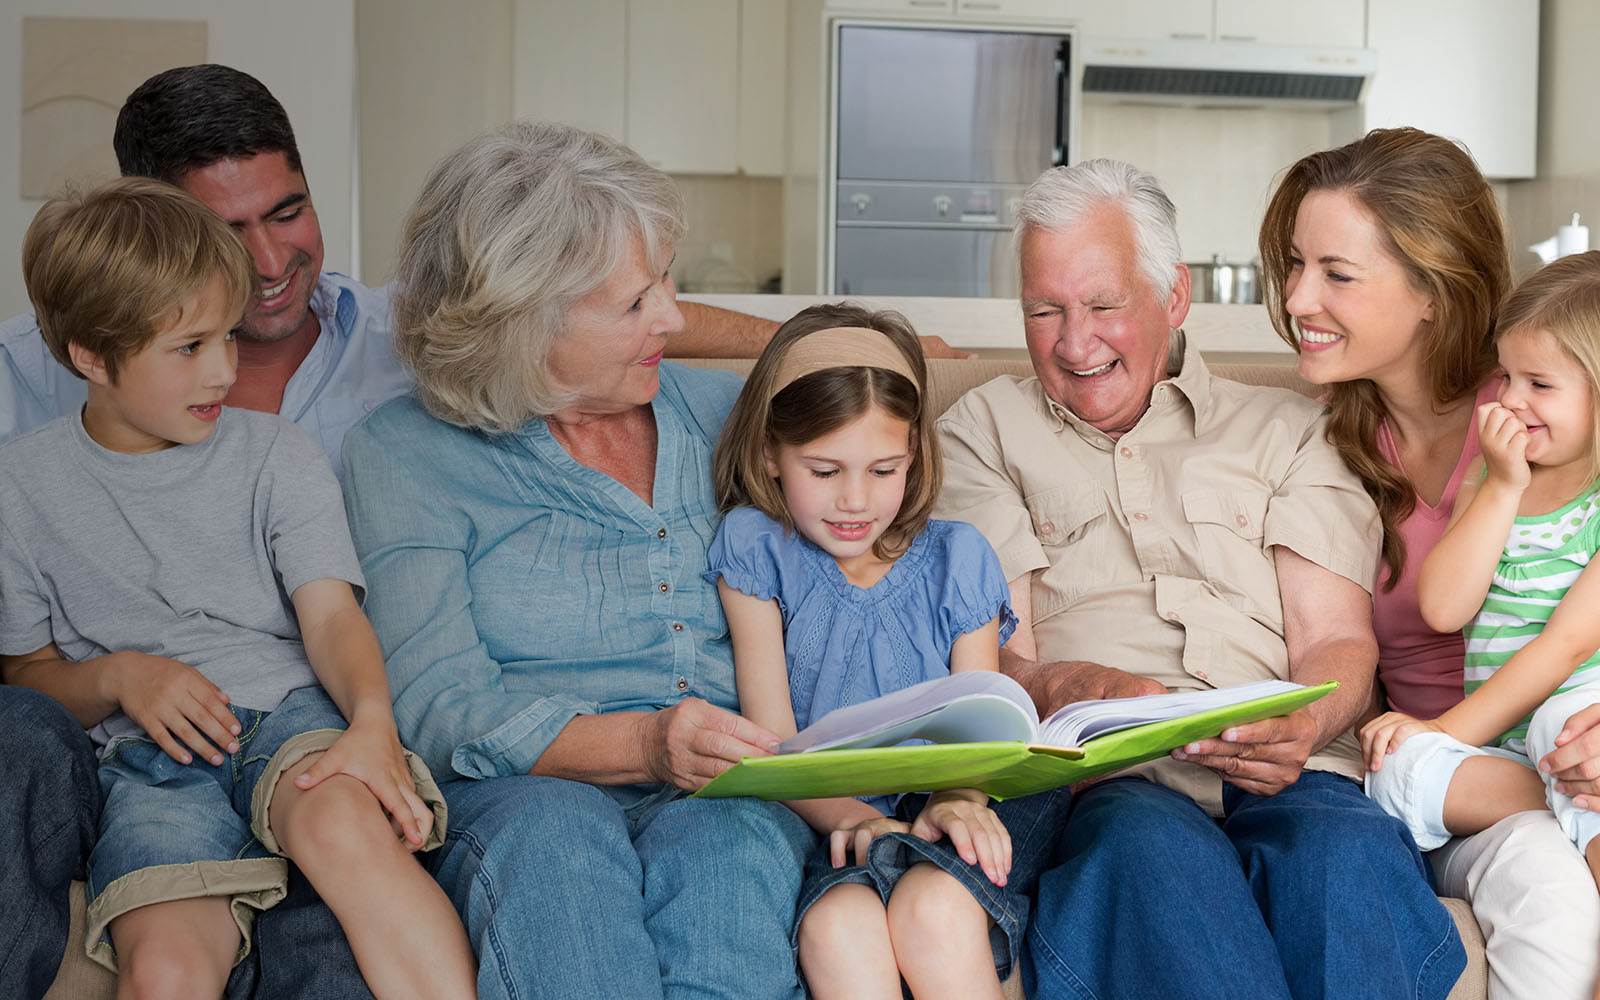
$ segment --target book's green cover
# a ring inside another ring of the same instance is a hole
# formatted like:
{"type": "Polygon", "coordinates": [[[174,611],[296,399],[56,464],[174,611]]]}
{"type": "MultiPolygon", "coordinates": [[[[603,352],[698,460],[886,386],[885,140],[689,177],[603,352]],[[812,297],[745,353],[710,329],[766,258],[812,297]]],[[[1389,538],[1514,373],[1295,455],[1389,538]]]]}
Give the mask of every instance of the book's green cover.
{"type": "Polygon", "coordinates": [[[1173,719],[1153,722],[1090,739],[1080,748],[1051,747],[1017,741],[919,745],[831,750],[746,758],[694,793],[699,797],[755,797],[771,801],[976,788],[999,800],[1016,797],[1075,783],[1163,756],[1175,747],[1216,736],[1231,726],[1288,714],[1335,690],[1337,682],[1329,682],[1173,719]]]}

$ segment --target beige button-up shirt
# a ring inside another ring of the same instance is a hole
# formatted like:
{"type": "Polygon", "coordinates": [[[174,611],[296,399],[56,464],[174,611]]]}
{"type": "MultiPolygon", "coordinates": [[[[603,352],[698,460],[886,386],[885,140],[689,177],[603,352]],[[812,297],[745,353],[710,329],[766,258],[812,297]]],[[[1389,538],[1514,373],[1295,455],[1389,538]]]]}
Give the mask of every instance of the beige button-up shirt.
{"type": "MultiPolygon", "coordinates": [[[[935,516],[970,521],[993,543],[1009,580],[1031,573],[1032,624],[1041,660],[1089,660],[1149,677],[1176,691],[1220,687],[1289,675],[1282,606],[1271,546],[1281,545],[1371,591],[1381,538],[1375,505],[1326,439],[1323,407],[1291,390],[1249,386],[1213,377],[1179,330],[1173,336],[1168,378],[1153,387],[1150,407],[1133,428],[1115,441],[1048,398],[1037,378],[1001,377],[966,394],[941,418],[937,428],[946,459],[946,479],[935,516]]],[[[1167,758],[1143,766],[1141,772],[1188,795],[1220,815],[1220,780],[1208,769],[1167,758]]],[[[1348,730],[1310,759],[1307,767],[1361,778],[1359,745],[1348,730]]]]}

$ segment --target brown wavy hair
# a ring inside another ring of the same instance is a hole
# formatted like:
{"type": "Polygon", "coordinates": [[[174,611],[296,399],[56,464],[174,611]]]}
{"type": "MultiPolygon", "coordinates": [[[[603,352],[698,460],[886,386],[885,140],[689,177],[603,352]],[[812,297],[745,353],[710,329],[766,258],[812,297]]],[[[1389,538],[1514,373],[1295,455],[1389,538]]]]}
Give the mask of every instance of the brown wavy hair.
{"type": "MultiPolygon", "coordinates": [[[[1313,190],[1344,191],[1371,214],[1387,252],[1402,265],[1413,287],[1433,300],[1434,319],[1423,329],[1426,376],[1435,404],[1443,406],[1474,392],[1496,366],[1493,337],[1498,306],[1511,284],[1506,230],[1492,190],[1469,154],[1453,141],[1414,128],[1376,129],[1348,145],[1307,155],[1287,170],[1270,200],[1258,237],[1266,305],[1276,332],[1298,352],[1300,341],[1286,306],[1292,240],[1297,212],[1304,197],[1313,190]]],[[[1384,589],[1392,589],[1403,571],[1407,551],[1397,528],[1413,511],[1417,497],[1410,479],[1378,451],[1378,430],[1388,414],[1375,384],[1366,378],[1329,385],[1326,397],[1331,411],[1327,437],[1374,498],[1384,529],[1382,557],[1390,572],[1384,589]]]]}
{"type": "Polygon", "coordinates": [[[942,483],[942,452],[934,436],[934,420],[925,411],[926,366],[916,333],[905,316],[893,311],[873,311],[849,302],[811,306],[781,325],[755,364],[725,423],[713,455],[713,484],[719,508],[724,512],[738,506],[754,506],[792,532],[796,528],[778,484],[767,472],[764,448],[769,445],[804,445],[854,421],[874,406],[909,424],[915,444],[907,472],[904,499],[894,519],[874,543],[872,552],[880,559],[896,559],[926,527],[942,483]],[[809,334],[837,327],[859,327],[882,332],[896,346],[917,378],[915,384],[896,372],[874,367],[846,366],[824,369],[800,377],[774,395],[769,394],[781,362],[793,344],[809,334]]]}

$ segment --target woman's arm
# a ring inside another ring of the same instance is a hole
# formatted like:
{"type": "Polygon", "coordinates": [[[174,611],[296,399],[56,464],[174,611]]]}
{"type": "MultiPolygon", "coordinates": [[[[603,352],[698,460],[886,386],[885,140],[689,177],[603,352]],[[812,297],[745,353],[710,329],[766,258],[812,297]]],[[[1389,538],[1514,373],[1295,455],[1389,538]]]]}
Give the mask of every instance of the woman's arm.
{"type": "Polygon", "coordinates": [[[1451,523],[1419,569],[1418,598],[1422,619],[1431,629],[1445,633],[1461,630],[1481,608],[1530,477],[1524,454],[1527,438],[1526,429],[1508,410],[1496,403],[1481,406],[1476,417],[1486,465],[1484,480],[1463,482],[1451,523]]]}
{"type": "Polygon", "coordinates": [[[1600,646],[1600,571],[1593,563],[1586,567],[1553,612],[1545,627],[1470,695],[1435,720],[1446,733],[1470,745],[1486,745],[1542,703],[1600,646]]]}

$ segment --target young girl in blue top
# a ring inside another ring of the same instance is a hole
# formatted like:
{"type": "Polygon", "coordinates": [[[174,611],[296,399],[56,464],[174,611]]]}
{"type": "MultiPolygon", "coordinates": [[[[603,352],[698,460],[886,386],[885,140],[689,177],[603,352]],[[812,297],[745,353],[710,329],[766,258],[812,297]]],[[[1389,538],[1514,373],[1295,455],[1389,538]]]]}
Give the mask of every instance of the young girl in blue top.
{"type": "MultiPolygon", "coordinates": [[[[1000,562],[982,535],[966,523],[929,520],[943,466],[924,398],[925,366],[915,334],[902,317],[848,306],[818,306],[804,311],[782,326],[760,357],[726,423],[714,456],[715,492],[726,517],[710,550],[709,579],[716,581],[732,636],[739,699],[744,716],[786,737],[835,709],[955,671],[998,669],[998,650],[1015,626],[1000,562]]],[[[967,789],[917,795],[795,801],[788,804],[826,838],[808,866],[795,931],[800,966],[813,996],[901,996],[901,976],[917,997],[1001,997],[1000,980],[1017,954],[1037,854],[1053,825],[1043,813],[1066,795],[1037,797],[990,808],[985,794],[967,789]]]]}

